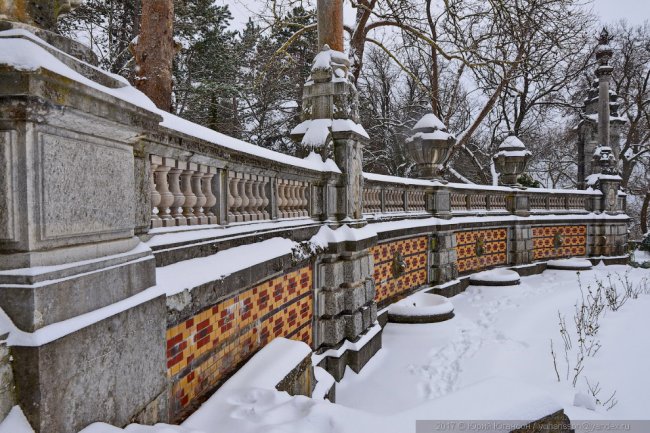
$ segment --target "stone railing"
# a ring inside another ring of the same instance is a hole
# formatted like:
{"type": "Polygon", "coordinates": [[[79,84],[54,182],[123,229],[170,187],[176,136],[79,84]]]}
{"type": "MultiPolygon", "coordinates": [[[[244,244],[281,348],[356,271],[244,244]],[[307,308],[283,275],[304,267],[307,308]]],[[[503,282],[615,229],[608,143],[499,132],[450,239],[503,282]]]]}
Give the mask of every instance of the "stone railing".
{"type": "Polygon", "coordinates": [[[538,213],[558,212],[567,213],[574,213],[587,212],[598,209],[598,205],[594,202],[600,200],[602,195],[600,192],[593,192],[578,190],[545,190],[531,189],[527,192],[529,199],[529,207],[531,212],[538,213]]]}
{"type": "Polygon", "coordinates": [[[383,214],[396,216],[403,213],[422,214],[431,214],[445,216],[457,216],[483,214],[513,214],[524,215],[528,213],[542,214],[565,213],[584,213],[601,210],[602,193],[598,191],[568,190],[551,190],[532,188],[512,188],[508,187],[446,183],[378,175],[366,173],[363,194],[363,211],[368,217],[383,214]]]}
{"type": "Polygon", "coordinates": [[[151,228],[249,222],[277,219],[305,218],[312,215],[310,188],[314,183],[307,180],[296,180],[272,175],[254,174],[254,165],[249,170],[229,170],[211,165],[201,164],[149,154],[149,186],[151,205],[151,228]],[[226,209],[226,218],[218,218],[219,208],[226,209]]]}

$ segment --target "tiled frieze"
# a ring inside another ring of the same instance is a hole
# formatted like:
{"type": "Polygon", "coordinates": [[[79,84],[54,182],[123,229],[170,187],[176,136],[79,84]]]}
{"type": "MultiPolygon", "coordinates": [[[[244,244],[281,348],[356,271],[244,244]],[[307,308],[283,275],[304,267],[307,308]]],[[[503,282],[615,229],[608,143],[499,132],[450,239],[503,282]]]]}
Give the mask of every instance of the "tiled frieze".
{"type": "Polygon", "coordinates": [[[533,259],[536,260],[577,256],[582,256],[586,255],[587,249],[587,227],[584,225],[575,225],[565,226],[552,226],[532,227],[533,249],[533,259]]]}
{"type": "Polygon", "coordinates": [[[455,232],[456,240],[457,268],[459,273],[465,273],[471,271],[479,271],[490,267],[507,264],[507,238],[508,232],[507,228],[496,228],[492,229],[455,232]]]}
{"type": "Polygon", "coordinates": [[[303,341],[311,345],[312,339],[312,267],[304,267],[246,290],[204,310],[167,330],[167,370],[172,382],[170,401],[170,414],[172,419],[177,418],[195,401],[217,386],[258,350],[277,337],[285,337],[303,341]]]}
{"type": "Polygon", "coordinates": [[[426,284],[427,280],[427,236],[423,236],[414,238],[379,244],[370,249],[374,262],[374,272],[373,276],[376,288],[376,302],[380,303],[385,300],[416,287],[426,284]],[[403,264],[403,269],[399,275],[395,275],[395,266],[396,254],[403,264]]]}

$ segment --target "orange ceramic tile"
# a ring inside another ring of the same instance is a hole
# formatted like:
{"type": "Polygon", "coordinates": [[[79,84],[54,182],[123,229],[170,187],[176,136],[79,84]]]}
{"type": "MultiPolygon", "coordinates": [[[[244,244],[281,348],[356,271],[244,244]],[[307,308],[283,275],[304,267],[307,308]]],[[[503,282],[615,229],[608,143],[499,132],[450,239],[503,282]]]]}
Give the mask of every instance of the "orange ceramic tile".
{"type": "Polygon", "coordinates": [[[167,330],[168,373],[173,382],[170,397],[172,416],[215,387],[240,364],[273,338],[283,336],[301,340],[311,345],[312,298],[311,294],[313,277],[311,267],[305,267],[262,283],[241,293],[222,300],[167,330]]]}

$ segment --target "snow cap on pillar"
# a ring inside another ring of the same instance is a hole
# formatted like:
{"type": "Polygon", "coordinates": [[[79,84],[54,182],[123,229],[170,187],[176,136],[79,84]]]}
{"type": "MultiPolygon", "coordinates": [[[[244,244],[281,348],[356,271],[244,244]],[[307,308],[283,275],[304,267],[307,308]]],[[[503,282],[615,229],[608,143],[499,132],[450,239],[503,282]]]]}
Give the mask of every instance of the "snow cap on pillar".
{"type": "Polygon", "coordinates": [[[518,186],[518,177],[523,174],[530,158],[532,154],[526,148],[523,142],[511,131],[509,134],[499,146],[498,151],[493,157],[496,171],[499,173],[499,180],[502,185],[518,186]]]}
{"type": "Polygon", "coordinates": [[[308,150],[322,150],[332,142],[332,133],[350,133],[361,139],[369,139],[368,135],[364,128],[358,122],[359,118],[356,91],[350,81],[349,69],[350,63],[346,55],[339,51],[331,49],[326,43],[314,59],[310,74],[304,88],[302,117],[304,121],[291,130],[291,137],[308,150]]]}
{"type": "Polygon", "coordinates": [[[450,151],[456,140],[454,136],[448,132],[447,128],[443,122],[433,113],[426,113],[414,126],[413,131],[413,135],[406,140],[406,146],[409,153],[416,163],[416,169],[418,178],[441,180],[444,170],[443,165],[448,156],[450,151]]]}

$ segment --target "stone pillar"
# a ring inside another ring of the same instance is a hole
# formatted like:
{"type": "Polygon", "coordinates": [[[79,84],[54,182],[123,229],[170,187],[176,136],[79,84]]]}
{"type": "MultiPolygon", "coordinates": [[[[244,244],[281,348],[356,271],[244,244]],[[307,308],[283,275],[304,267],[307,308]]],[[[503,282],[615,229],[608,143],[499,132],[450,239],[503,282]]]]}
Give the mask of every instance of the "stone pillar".
{"type": "MultiPolygon", "coordinates": [[[[356,341],[375,324],[377,317],[377,306],[375,300],[375,288],[372,276],[373,268],[373,260],[368,249],[377,242],[376,236],[361,240],[331,243],[325,252],[319,256],[316,267],[316,301],[314,339],[314,346],[318,353],[340,347],[344,341],[356,341]]],[[[357,373],[381,347],[381,337],[379,333],[360,349],[353,354],[337,357],[327,358],[324,366],[338,381],[342,378],[346,366],[350,366],[357,373]]]]}
{"type": "Polygon", "coordinates": [[[444,283],[452,280],[458,277],[458,271],[456,265],[457,260],[456,245],[456,239],[454,231],[445,232],[437,231],[430,236],[429,243],[429,249],[430,253],[429,260],[430,267],[429,272],[429,283],[435,285],[444,283]]]}
{"type": "Polygon", "coordinates": [[[532,263],[533,259],[533,247],[534,249],[532,234],[532,228],[528,225],[514,225],[509,231],[510,236],[509,251],[510,256],[508,259],[508,263],[512,265],[522,265],[532,263]]]}
{"type": "MultiPolygon", "coordinates": [[[[96,420],[123,426],[166,390],[165,347],[166,306],[164,297],[133,297],[156,284],[155,260],[150,250],[142,246],[135,232],[145,234],[144,213],[135,197],[142,198],[144,185],[149,185],[145,156],[136,147],[144,132],[156,128],[162,119],[157,115],[99,90],[50,70],[45,64],[35,70],[16,69],[5,65],[0,72],[0,210],[0,270],[6,271],[0,277],[0,306],[18,328],[29,335],[41,329],[41,338],[10,347],[17,400],[36,432],[77,432],[96,420]],[[66,328],[54,339],[42,338],[49,326],[85,314],[98,319],[83,323],[80,328],[66,328]],[[124,308],[106,308],[128,299],[124,308]]],[[[61,58],[65,66],[81,74],[88,74],[88,66],[28,36],[0,36],[0,52],[19,39],[35,51],[61,58]]],[[[94,71],[87,78],[118,88],[125,85],[108,74],[94,71]]],[[[52,8],[61,2],[28,2],[52,8]]]]}
{"type": "Polygon", "coordinates": [[[427,196],[428,198],[428,206],[427,210],[432,212],[433,216],[440,218],[449,219],[452,217],[451,211],[450,194],[449,189],[434,189],[433,193],[427,196]]]}
{"type": "Polygon", "coordinates": [[[599,45],[596,51],[596,58],[599,65],[596,71],[596,76],[598,77],[599,87],[598,118],[598,142],[600,146],[610,147],[610,99],[609,95],[611,75],[612,77],[613,67],[609,65],[609,61],[612,55],[612,49],[609,43],[611,39],[607,30],[604,28],[600,34],[599,45]]]}
{"type": "Polygon", "coordinates": [[[334,214],[336,219],[350,221],[357,225],[366,224],[362,217],[362,203],[363,177],[362,173],[363,145],[369,137],[359,122],[357,91],[349,74],[350,63],[346,55],[341,52],[343,48],[343,27],[342,0],[319,0],[318,5],[318,25],[321,50],[314,60],[310,77],[303,88],[303,102],[302,123],[292,130],[291,135],[304,152],[313,151],[324,157],[333,158],[342,173],[335,185],[334,200],[334,214]]]}
{"type": "Polygon", "coordinates": [[[529,197],[524,189],[523,191],[517,191],[510,193],[506,196],[506,206],[509,212],[517,216],[526,217],[530,215],[530,208],[529,197]]]}

